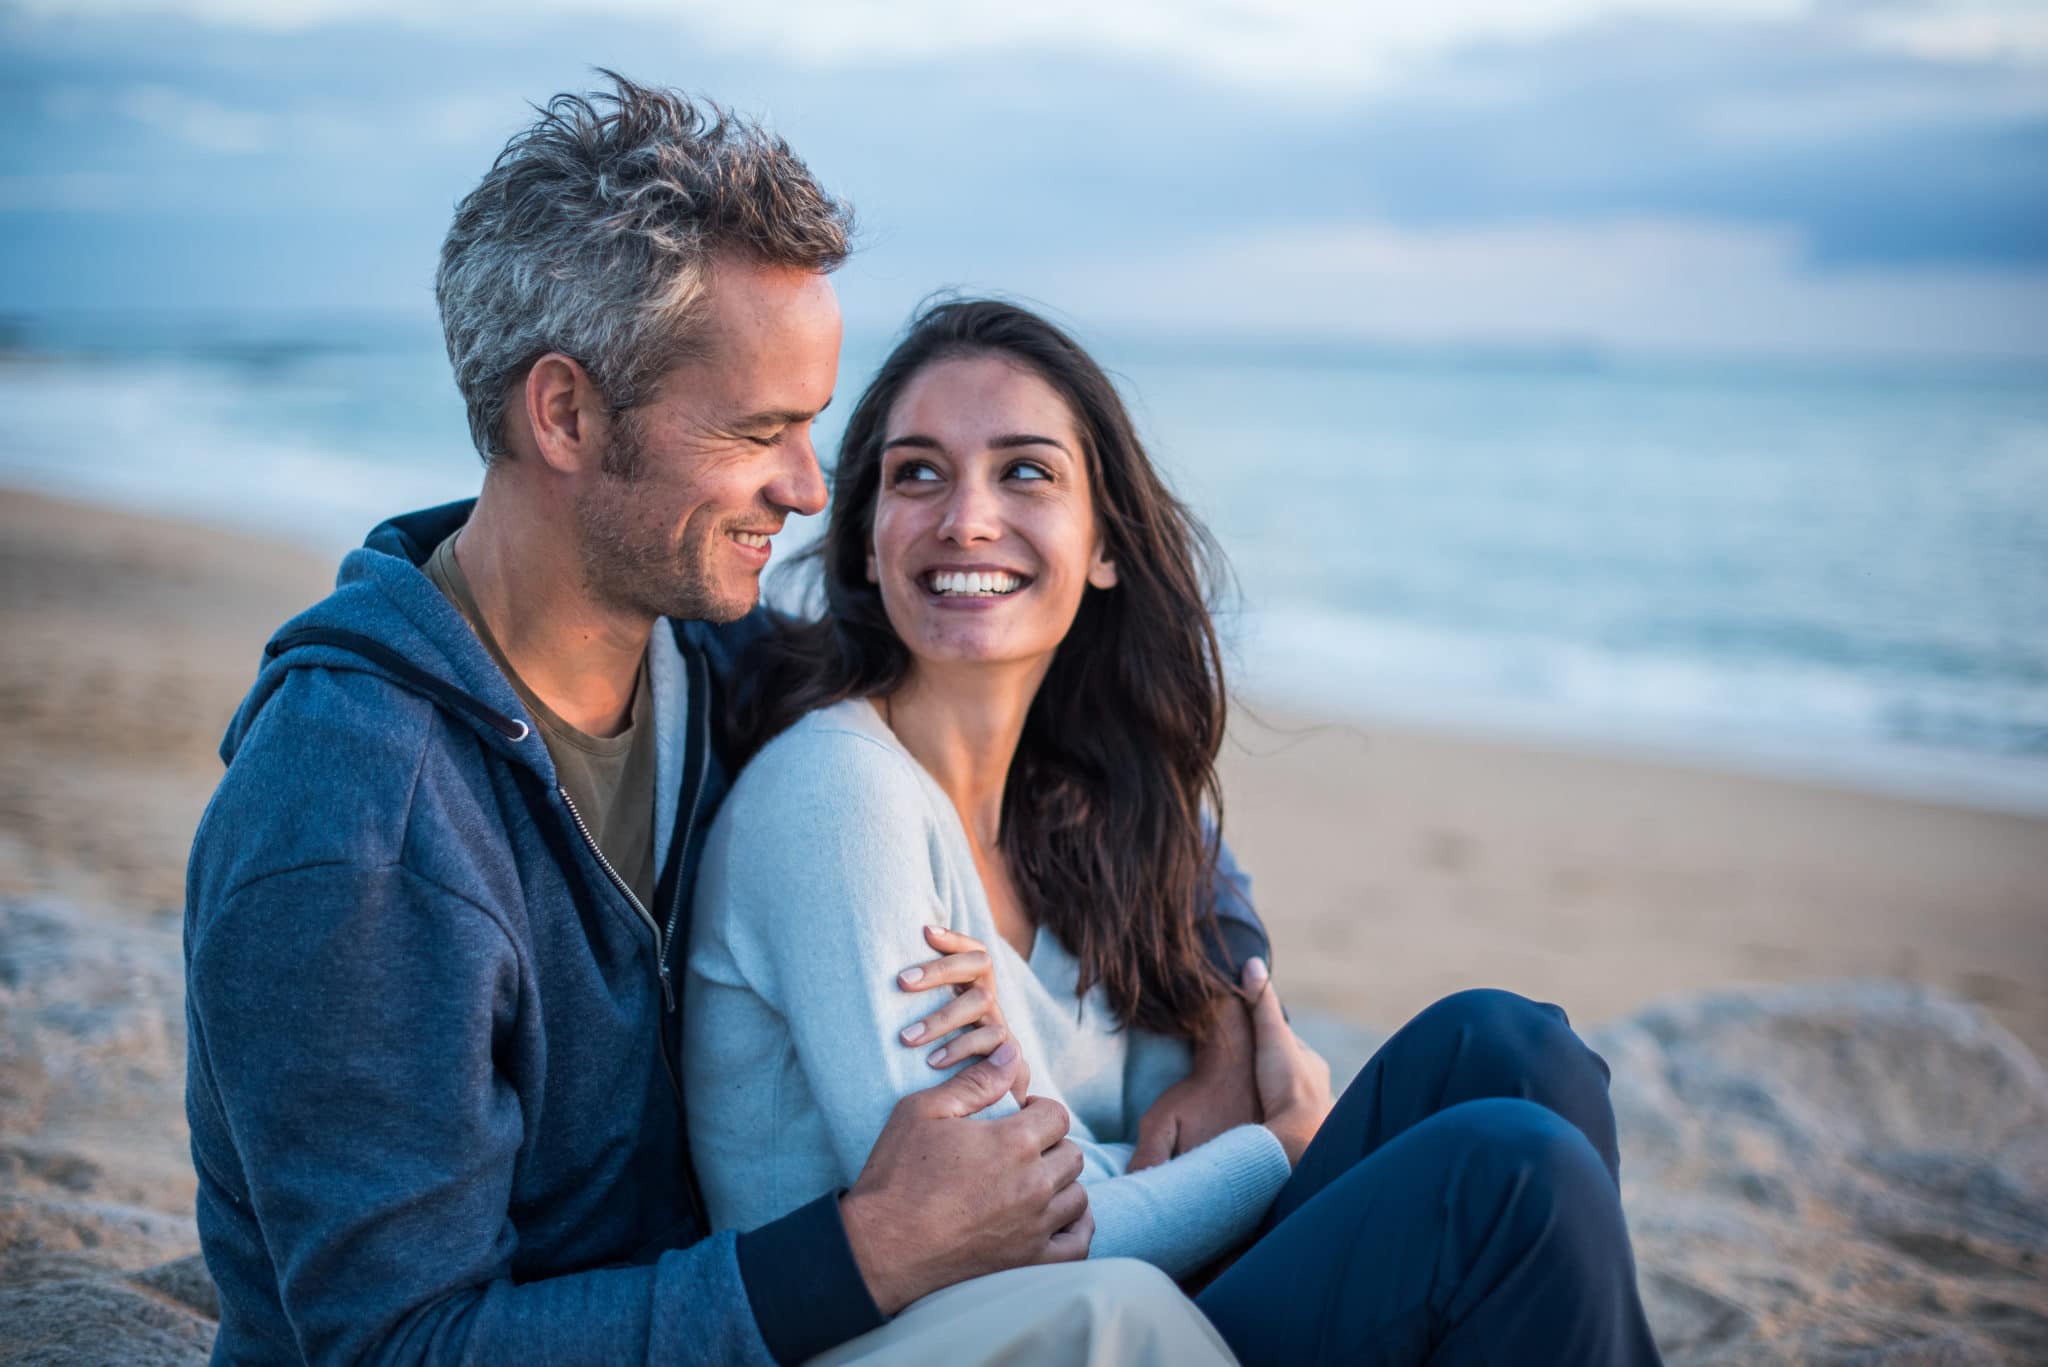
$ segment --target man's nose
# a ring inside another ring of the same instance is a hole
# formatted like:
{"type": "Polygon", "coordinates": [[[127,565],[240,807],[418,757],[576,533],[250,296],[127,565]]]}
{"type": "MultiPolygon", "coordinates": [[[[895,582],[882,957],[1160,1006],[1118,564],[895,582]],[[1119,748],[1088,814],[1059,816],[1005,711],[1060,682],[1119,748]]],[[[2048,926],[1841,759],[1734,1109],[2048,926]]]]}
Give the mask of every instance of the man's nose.
{"type": "Polygon", "coordinates": [[[956,483],[948,498],[944,516],[938,530],[940,539],[963,545],[995,539],[1001,532],[998,501],[994,492],[977,480],[965,479],[956,483]]]}
{"type": "Polygon", "coordinates": [[[815,448],[810,436],[807,432],[787,443],[790,457],[769,492],[769,497],[777,505],[800,515],[815,515],[827,505],[827,489],[815,448]]]}

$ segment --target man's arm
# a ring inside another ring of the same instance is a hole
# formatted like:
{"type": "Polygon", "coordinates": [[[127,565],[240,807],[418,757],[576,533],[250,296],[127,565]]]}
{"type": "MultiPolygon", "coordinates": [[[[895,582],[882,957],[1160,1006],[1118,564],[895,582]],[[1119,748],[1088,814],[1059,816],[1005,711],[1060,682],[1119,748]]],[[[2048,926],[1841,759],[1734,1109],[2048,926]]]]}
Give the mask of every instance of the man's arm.
{"type": "Polygon", "coordinates": [[[327,864],[272,875],[240,890],[196,927],[189,972],[196,1050],[233,1146],[276,1278],[276,1294],[305,1359],[392,1362],[432,1359],[585,1361],[772,1362],[750,1311],[730,1235],[661,1254],[654,1262],[516,1284],[511,1275],[517,1240],[508,1215],[515,1158],[524,1135],[520,1100],[494,1066],[494,1053],[521,1010],[517,954],[487,911],[403,868],[327,864]]]}
{"type": "MultiPolygon", "coordinates": [[[[1235,997],[1225,1000],[1204,1034],[1195,1042],[1193,1066],[1189,1076],[1164,1091],[1141,1118],[1131,1171],[1143,1170],[1197,1146],[1235,1126],[1262,1119],[1252,1070],[1253,1036],[1250,1015],[1235,997]]],[[[1218,935],[1212,946],[1212,960],[1230,982],[1239,982],[1246,964],[1254,957],[1270,963],[1270,941],[1251,900],[1251,878],[1237,864],[1226,842],[1219,840],[1213,893],[1218,935]]]]}
{"type": "Polygon", "coordinates": [[[1270,940],[1252,901],[1250,876],[1237,863],[1227,843],[1219,839],[1213,893],[1219,940],[1212,950],[1212,959],[1232,983],[1239,981],[1245,966],[1254,956],[1271,963],[1270,940]]]}

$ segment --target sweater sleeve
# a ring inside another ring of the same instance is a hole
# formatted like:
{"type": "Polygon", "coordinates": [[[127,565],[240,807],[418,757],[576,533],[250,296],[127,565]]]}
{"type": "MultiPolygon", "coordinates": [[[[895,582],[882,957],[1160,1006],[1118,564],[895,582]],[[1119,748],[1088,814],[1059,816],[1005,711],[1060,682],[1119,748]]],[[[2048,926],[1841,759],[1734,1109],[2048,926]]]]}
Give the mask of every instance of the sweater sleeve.
{"type": "MultiPolygon", "coordinates": [[[[830,1136],[832,1168],[827,1184],[845,1187],[856,1179],[898,1099],[951,1076],[926,1065],[926,1049],[906,1048],[897,1034],[936,1008],[930,996],[901,989],[895,974],[931,956],[920,927],[955,920],[934,876],[934,840],[926,800],[908,760],[865,736],[822,728],[788,733],[754,760],[719,818],[745,837],[734,840],[714,872],[717,919],[732,961],[751,989],[785,1022],[797,1062],[830,1136]]],[[[1016,1106],[1006,1097],[983,1114],[1003,1114],[1016,1106]]]]}
{"type": "Polygon", "coordinates": [[[188,1005],[194,1067],[206,1069],[241,1161],[297,1356],[309,1361],[751,1362],[772,1362],[749,1306],[730,1233],[662,1253],[654,1261],[520,1283],[513,1278],[518,1239],[507,1212],[523,1126],[521,1101],[494,1064],[495,1047],[520,1008],[521,972],[515,948],[487,911],[403,868],[324,864],[271,875],[230,895],[188,946],[188,1005]]]}
{"type": "Polygon", "coordinates": [[[1290,1165],[1280,1140],[1262,1125],[1247,1124],[1231,1129],[1207,1143],[1156,1166],[1089,1185],[1089,1196],[1097,1227],[1089,1257],[1135,1257],[1152,1263],[1176,1278],[1189,1275],[1248,1238],[1290,1175],[1290,1165]]]}

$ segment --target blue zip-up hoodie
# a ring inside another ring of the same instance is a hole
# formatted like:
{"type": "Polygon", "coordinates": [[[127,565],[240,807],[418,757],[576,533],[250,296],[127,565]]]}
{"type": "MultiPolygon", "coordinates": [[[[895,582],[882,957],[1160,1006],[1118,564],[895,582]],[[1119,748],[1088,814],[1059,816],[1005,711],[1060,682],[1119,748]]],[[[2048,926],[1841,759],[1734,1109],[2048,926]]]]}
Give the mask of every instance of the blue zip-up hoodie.
{"type": "MultiPolygon", "coordinates": [[[[546,748],[512,688],[465,622],[417,566],[470,515],[470,501],[390,520],[344,560],[334,594],[281,628],[221,747],[228,769],[196,835],[187,884],[188,1105],[203,1252],[222,1299],[215,1361],[797,1362],[880,1324],[830,1195],[755,1231],[707,1236],[687,1152],[670,950],[687,932],[694,864],[730,777],[714,722],[736,653],[765,628],[760,613],[733,625],[662,623],[648,652],[657,734],[657,898],[643,909],[603,864],[560,789],[546,748]]],[[[1227,854],[1217,900],[1232,960],[1266,952],[1264,936],[1227,854]]]]}

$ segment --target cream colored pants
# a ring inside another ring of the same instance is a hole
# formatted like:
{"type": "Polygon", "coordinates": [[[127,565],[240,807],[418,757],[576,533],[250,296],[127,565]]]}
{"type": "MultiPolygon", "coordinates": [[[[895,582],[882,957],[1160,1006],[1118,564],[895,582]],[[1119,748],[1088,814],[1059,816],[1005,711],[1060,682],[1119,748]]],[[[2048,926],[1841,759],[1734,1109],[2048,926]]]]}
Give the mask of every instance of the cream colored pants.
{"type": "Polygon", "coordinates": [[[859,1363],[869,1367],[1099,1367],[1235,1367],[1236,1360],[1204,1316],[1165,1274],[1146,1263],[1120,1258],[1012,1270],[959,1283],[914,1302],[889,1323],[810,1361],[812,1367],[859,1363]]]}

